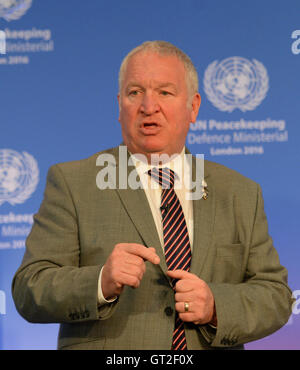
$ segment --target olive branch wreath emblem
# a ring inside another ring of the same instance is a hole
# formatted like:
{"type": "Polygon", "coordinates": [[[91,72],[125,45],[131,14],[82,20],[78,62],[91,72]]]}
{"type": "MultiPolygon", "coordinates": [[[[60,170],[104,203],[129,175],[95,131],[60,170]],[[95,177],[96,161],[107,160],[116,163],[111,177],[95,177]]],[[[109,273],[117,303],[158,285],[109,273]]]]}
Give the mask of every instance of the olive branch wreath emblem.
{"type": "Polygon", "coordinates": [[[12,5],[14,1],[5,0],[3,1],[4,0],[0,1],[0,18],[2,17],[3,18],[7,21],[16,20],[23,16],[27,10],[31,7],[32,3],[32,0],[19,0],[17,4],[16,5],[12,5]],[[12,6],[10,6],[11,3],[12,6]]]}
{"type": "Polygon", "coordinates": [[[0,197],[0,206],[6,201],[12,205],[20,204],[25,202],[32,194],[35,190],[39,181],[39,171],[37,163],[35,159],[29,154],[27,152],[23,152],[23,158],[26,168],[26,185],[20,186],[21,190],[17,192],[14,196],[2,199],[0,197]]]}
{"type": "Polygon", "coordinates": [[[216,70],[218,67],[218,61],[211,62],[207,68],[205,72],[203,81],[204,85],[204,90],[208,98],[213,105],[220,110],[230,112],[237,108],[244,112],[248,110],[254,110],[262,101],[266,96],[267,92],[269,88],[269,80],[268,75],[266,69],[262,63],[254,59],[252,60],[255,68],[256,74],[256,85],[255,90],[253,95],[249,101],[238,103],[240,104],[229,104],[220,97],[216,93],[212,87],[212,80],[216,70]]]}

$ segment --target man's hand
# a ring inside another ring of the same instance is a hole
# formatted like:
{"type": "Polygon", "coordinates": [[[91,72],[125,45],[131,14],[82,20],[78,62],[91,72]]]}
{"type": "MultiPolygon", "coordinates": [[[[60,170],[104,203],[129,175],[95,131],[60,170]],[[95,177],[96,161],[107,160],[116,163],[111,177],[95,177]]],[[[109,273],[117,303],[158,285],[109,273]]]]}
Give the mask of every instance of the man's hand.
{"type": "Polygon", "coordinates": [[[215,325],[217,324],[215,316],[214,305],[214,298],[210,289],[206,283],[195,275],[183,270],[167,271],[168,276],[173,279],[179,279],[175,286],[176,293],[175,294],[175,302],[176,300],[175,308],[178,313],[181,320],[185,322],[192,322],[195,324],[204,324],[209,323],[215,325]],[[188,312],[185,311],[184,302],[188,303],[188,312]]]}
{"type": "Polygon", "coordinates": [[[121,243],[116,245],[105,263],[102,273],[101,287],[104,298],[108,299],[120,295],[125,285],[126,285],[136,288],[139,286],[146,269],[145,261],[148,261],[154,264],[159,264],[160,260],[154,248],[148,248],[140,244],[128,243],[121,243]]]}

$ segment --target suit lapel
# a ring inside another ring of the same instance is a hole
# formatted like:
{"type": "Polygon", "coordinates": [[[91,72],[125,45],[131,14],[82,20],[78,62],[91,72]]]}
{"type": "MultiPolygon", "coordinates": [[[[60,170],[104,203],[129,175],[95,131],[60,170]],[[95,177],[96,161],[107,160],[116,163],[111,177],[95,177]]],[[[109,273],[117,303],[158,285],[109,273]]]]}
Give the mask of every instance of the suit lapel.
{"type": "Polygon", "coordinates": [[[162,248],[153,218],[151,210],[146,197],[145,193],[143,189],[139,189],[133,190],[134,189],[123,190],[117,189],[120,198],[130,218],[135,226],[137,230],[144,242],[145,246],[155,248],[157,253],[160,258],[160,265],[165,273],[167,269],[165,261],[165,257],[163,253],[162,248]]]}
{"type": "MultiPolygon", "coordinates": [[[[157,253],[160,258],[160,266],[165,274],[167,269],[165,258],[160,241],[150,207],[145,193],[143,189],[133,189],[128,185],[126,189],[121,189],[117,186],[117,192],[123,205],[141,237],[145,246],[155,248],[157,253]]],[[[134,170],[134,166],[128,166],[129,153],[127,151],[127,160],[126,164],[120,162],[118,153],[115,154],[117,161],[117,184],[119,184],[119,170],[120,166],[127,165],[128,175],[134,170]]],[[[136,178],[137,182],[139,182],[139,177],[136,178]]]]}
{"type": "MultiPolygon", "coordinates": [[[[203,198],[193,201],[193,209],[194,231],[193,249],[191,265],[190,272],[200,276],[204,265],[206,260],[207,255],[211,244],[213,233],[215,213],[215,201],[214,190],[212,186],[210,186],[210,178],[204,167],[204,171],[205,175],[204,178],[207,184],[207,187],[209,191],[207,199],[205,201],[203,198]]],[[[195,159],[193,156],[193,182],[196,178],[195,170],[196,172],[195,159]]]]}

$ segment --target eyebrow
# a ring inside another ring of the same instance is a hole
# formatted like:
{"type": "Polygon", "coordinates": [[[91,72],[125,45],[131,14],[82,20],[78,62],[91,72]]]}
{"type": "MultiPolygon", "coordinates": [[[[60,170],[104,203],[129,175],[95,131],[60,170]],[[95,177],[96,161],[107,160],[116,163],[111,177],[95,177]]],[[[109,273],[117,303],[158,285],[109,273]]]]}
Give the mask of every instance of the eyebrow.
{"type": "Polygon", "coordinates": [[[137,87],[142,88],[142,87],[139,83],[133,82],[132,82],[126,86],[125,89],[128,90],[133,87],[137,87]]]}
{"type": "MultiPolygon", "coordinates": [[[[158,83],[158,84],[155,88],[155,89],[159,88],[163,88],[170,87],[176,90],[177,91],[176,85],[170,82],[161,82],[163,83],[158,83]]],[[[136,87],[144,89],[144,88],[140,83],[132,81],[127,87],[126,85],[126,89],[127,91],[131,88],[136,87]]]]}
{"type": "Polygon", "coordinates": [[[176,89],[176,85],[175,84],[166,82],[167,83],[162,83],[157,86],[160,88],[167,87],[171,87],[175,89],[176,89]]]}

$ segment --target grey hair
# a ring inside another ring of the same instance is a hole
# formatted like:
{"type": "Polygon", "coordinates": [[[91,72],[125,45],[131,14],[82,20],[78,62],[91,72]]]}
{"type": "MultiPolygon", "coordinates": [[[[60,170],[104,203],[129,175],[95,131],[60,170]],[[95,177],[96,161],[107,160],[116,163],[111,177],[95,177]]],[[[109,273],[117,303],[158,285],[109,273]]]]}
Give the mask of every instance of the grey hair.
{"type": "Polygon", "coordinates": [[[121,91],[122,85],[124,78],[125,72],[130,58],[138,53],[143,52],[152,52],[156,53],[160,55],[164,55],[168,56],[173,55],[183,62],[184,67],[186,72],[186,80],[188,92],[190,99],[196,93],[198,92],[198,75],[196,69],[189,56],[177,47],[169,42],[163,41],[146,41],[129,52],[122,61],[119,73],[119,91],[121,91]]]}

